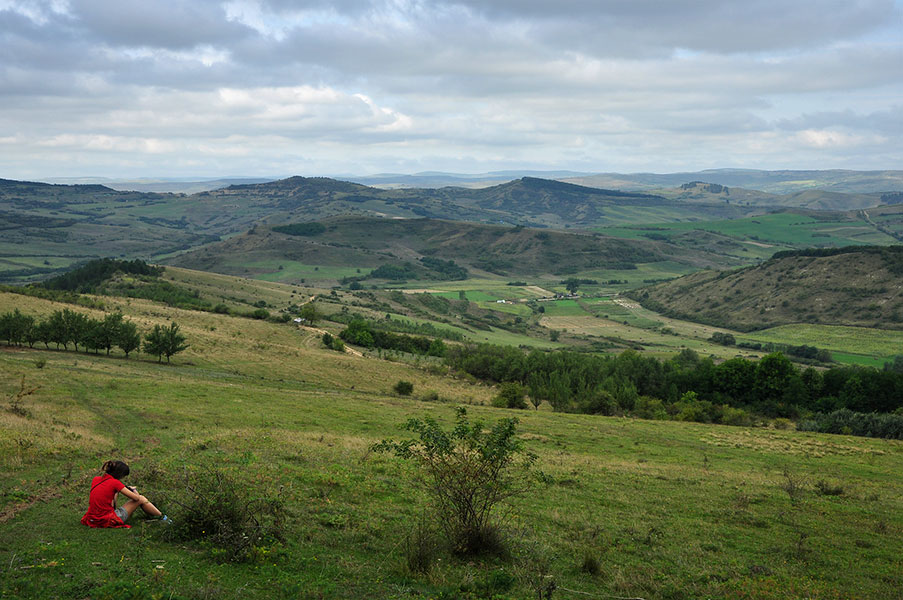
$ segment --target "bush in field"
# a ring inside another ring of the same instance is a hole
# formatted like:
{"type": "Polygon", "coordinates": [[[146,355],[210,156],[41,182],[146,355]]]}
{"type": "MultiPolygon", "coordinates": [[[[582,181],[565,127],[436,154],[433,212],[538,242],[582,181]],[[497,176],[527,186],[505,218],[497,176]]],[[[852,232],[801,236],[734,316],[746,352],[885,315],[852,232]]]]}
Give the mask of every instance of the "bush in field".
{"type": "Polygon", "coordinates": [[[334,336],[327,332],[323,333],[322,340],[325,346],[330,349],[341,352],[344,352],[345,348],[343,341],[339,338],[334,336]]]}
{"type": "Polygon", "coordinates": [[[409,396],[413,393],[414,385],[410,381],[400,380],[393,386],[393,390],[398,394],[404,396],[409,396]]]}
{"type": "Polygon", "coordinates": [[[711,342],[722,345],[727,346],[734,346],[736,343],[736,339],[731,333],[714,332],[709,339],[711,342]]]}
{"type": "Polygon", "coordinates": [[[203,542],[217,559],[227,562],[244,562],[252,559],[256,551],[281,541],[282,518],[283,513],[281,501],[266,494],[256,495],[223,469],[209,465],[191,472],[186,472],[174,491],[164,495],[164,502],[175,509],[169,512],[174,522],[171,535],[178,540],[203,542]]]}
{"type": "Polygon", "coordinates": [[[385,440],[373,446],[376,452],[388,452],[414,463],[424,475],[428,491],[433,501],[436,519],[440,523],[454,552],[463,555],[503,552],[505,548],[496,516],[496,508],[505,501],[527,491],[530,479],[530,468],[536,456],[524,450],[516,435],[517,418],[501,419],[488,431],[482,421],[469,422],[465,408],[458,408],[455,427],[450,431],[443,430],[431,417],[410,420],[402,427],[416,434],[417,438],[400,441],[385,440]]]}

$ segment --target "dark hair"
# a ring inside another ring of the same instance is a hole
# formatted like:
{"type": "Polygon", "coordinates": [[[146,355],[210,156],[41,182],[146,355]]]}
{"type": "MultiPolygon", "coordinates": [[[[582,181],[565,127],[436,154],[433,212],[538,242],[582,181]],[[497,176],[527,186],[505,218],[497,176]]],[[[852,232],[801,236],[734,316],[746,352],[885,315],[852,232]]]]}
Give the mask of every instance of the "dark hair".
{"type": "Polygon", "coordinates": [[[128,465],[121,461],[114,460],[103,463],[102,470],[116,479],[120,479],[126,476],[130,473],[130,469],[128,465]]]}

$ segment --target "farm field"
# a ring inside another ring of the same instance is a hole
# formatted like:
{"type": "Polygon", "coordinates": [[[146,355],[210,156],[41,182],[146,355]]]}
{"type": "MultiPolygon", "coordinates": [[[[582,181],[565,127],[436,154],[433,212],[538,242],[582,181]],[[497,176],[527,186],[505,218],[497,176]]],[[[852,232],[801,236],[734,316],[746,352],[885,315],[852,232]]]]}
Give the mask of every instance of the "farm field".
{"type": "Polygon", "coordinates": [[[235,269],[244,268],[253,273],[255,278],[262,280],[292,284],[302,280],[321,281],[337,281],[345,277],[359,276],[363,272],[369,272],[368,268],[360,269],[353,267],[318,265],[308,265],[296,261],[272,259],[246,262],[232,262],[228,265],[235,269]]]}
{"type": "MultiPolygon", "coordinates": [[[[147,301],[103,299],[144,328],[179,321],[192,346],[166,367],[151,360],[0,347],[0,398],[11,398],[23,380],[37,391],[25,398],[26,416],[0,411],[0,563],[6,568],[0,584],[3,597],[257,598],[534,598],[531,582],[555,580],[557,597],[585,594],[651,598],[706,597],[757,598],[895,598],[903,582],[898,542],[903,532],[902,442],[775,430],[649,421],[535,411],[513,411],[487,406],[496,390],[410,365],[324,350],[315,332],[292,326],[168,308],[147,301]],[[519,417],[518,433],[537,458],[537,475],[526,495],[514,501],[505,524],[511,556],[462,559],[442,554],[427,574],[412,573],[405,565],[405,537],[420,517],[426,501],[409,464],[367,450],[374,441],[404,435],[397,426],[412,416],[431,415],[447,427],[459,403],[479,418],[519,417]],[[89,530],[78,522],[85,509],[88,484],[101,462],[115,455],[132,464],[131,483],[176,517],[178,506],[163,503],[180,486],[186,470],[216,468],[230,475],[249,494],[273,494],[283,502],[282,542],[268,542],[246,563],[230,563],[205,543],[167,540],[158,523],[136,519],[131,530],[89,530]],[[414,396],[401,398],[390,390],[399,378],[414,382],[414,396]],[[842,490],[835,496],[819,492],[819,480],[842,490]],[[425,401],[433,391],[441,401],[425,401]]],[[[60,304],[0,293],[0,312],[17,307],[30,314],[48,314],[60,304]]]]}
{"type": "Polygon", "coordinates": [[[678,243],[684,243],[674,236],[694,231],[710,232],[730,237],[742,242],[745,249],[740,252],[728,249],[729,254],[745,256],[749,260],[767,258],[775,252],[783,249],[826,245],[837,246],[877,244],[882,245],[892,244],[896,241],[890,236],[877,230],[867,222],[858,220],[825,220],[794,213],[782,212],[730,220],[665,222],[634,227],[623,226],[596,229],[604,234],[631,239],[642,239],[651,236],[662,236],[678,243]]]}
{"type": "Polygon", "coordinates": [[[798,324],[781,326],[751,333],[739,334],[740,338],[758,342],[771,342],[798,345],[807,344],[834,351],[873,357],[880,359],[888,358],[903,352],[903,331],[895,330],[882,330],[869,328],[823,325],[798,324]]]}

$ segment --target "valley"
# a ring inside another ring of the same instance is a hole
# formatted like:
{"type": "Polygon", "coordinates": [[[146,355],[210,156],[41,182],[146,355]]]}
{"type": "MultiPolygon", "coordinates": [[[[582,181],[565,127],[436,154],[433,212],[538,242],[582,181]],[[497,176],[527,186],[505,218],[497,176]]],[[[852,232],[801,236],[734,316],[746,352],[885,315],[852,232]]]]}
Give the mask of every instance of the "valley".
{"type": "Polygon", "coordinates": [[[130,597],[535,598],[552,582],[558,592],[628,597],[891,598],[902,583],[895,543],[901,535],[899,410],[901,327],[900,205],[880,205],[881,193],[850,190],[827,194],[730,191],[731,203],[717,187],[640,191],[600,190],[530,177],[483,187],[385,190],[318,177],[245,184],[187,195],[4,182],[1,200],[0,373],[0,473],[0,560],[9,565],[0,592],[11,597],[130,597]],[[412,417],[450,429],[458,406],[490,426],[516,416],[517,441],[536,460],[522,490],[496,514],[500,549],[465,557],[441,540],[441,528],[414,464],[374,451],[375,444],[404,435],[400,427],[412,417]],[[139,518],[128,533],[88,546],[79,522],[90,472],[111,454],[133,463],[133,482],[177,519],[173,534],[139,518]],[[66,310],[94,324],[119,314],[147,337],[154,328],[178,325],[188,346],[163,362],[145,346],[129,356],[85,337],[78,348],[15,333],[14,322],[47,323],[66,310]],[[253,544],[180,526],[191,514],[206,511],[201,495],[252,506],[253,544]],[[95,260],[100,256],[148,260],[160,266],[95,260]]]}

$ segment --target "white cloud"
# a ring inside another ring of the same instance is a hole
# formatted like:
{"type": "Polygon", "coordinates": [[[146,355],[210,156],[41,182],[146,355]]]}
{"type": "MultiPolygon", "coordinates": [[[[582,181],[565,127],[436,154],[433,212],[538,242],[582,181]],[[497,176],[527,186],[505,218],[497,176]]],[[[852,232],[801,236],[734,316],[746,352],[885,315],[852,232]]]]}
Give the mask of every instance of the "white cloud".
{"type": "Polygon", "coordinates": [[[426,2],[419,0],[163,0],[151,4],[138,0],[0,1],[0,170],[7,176],[50,176],[77,169],[142,169],[145,175],[166,175],[160,169],[275,174],[378,170],[475,168],[684,169],[737,165],[771,167],[898,167],[903,127],[899,98],[903,96],[903,22],[892,0],[786,2],[775,0],[622,1],[618,0],[465,0],[426,2]]]}

